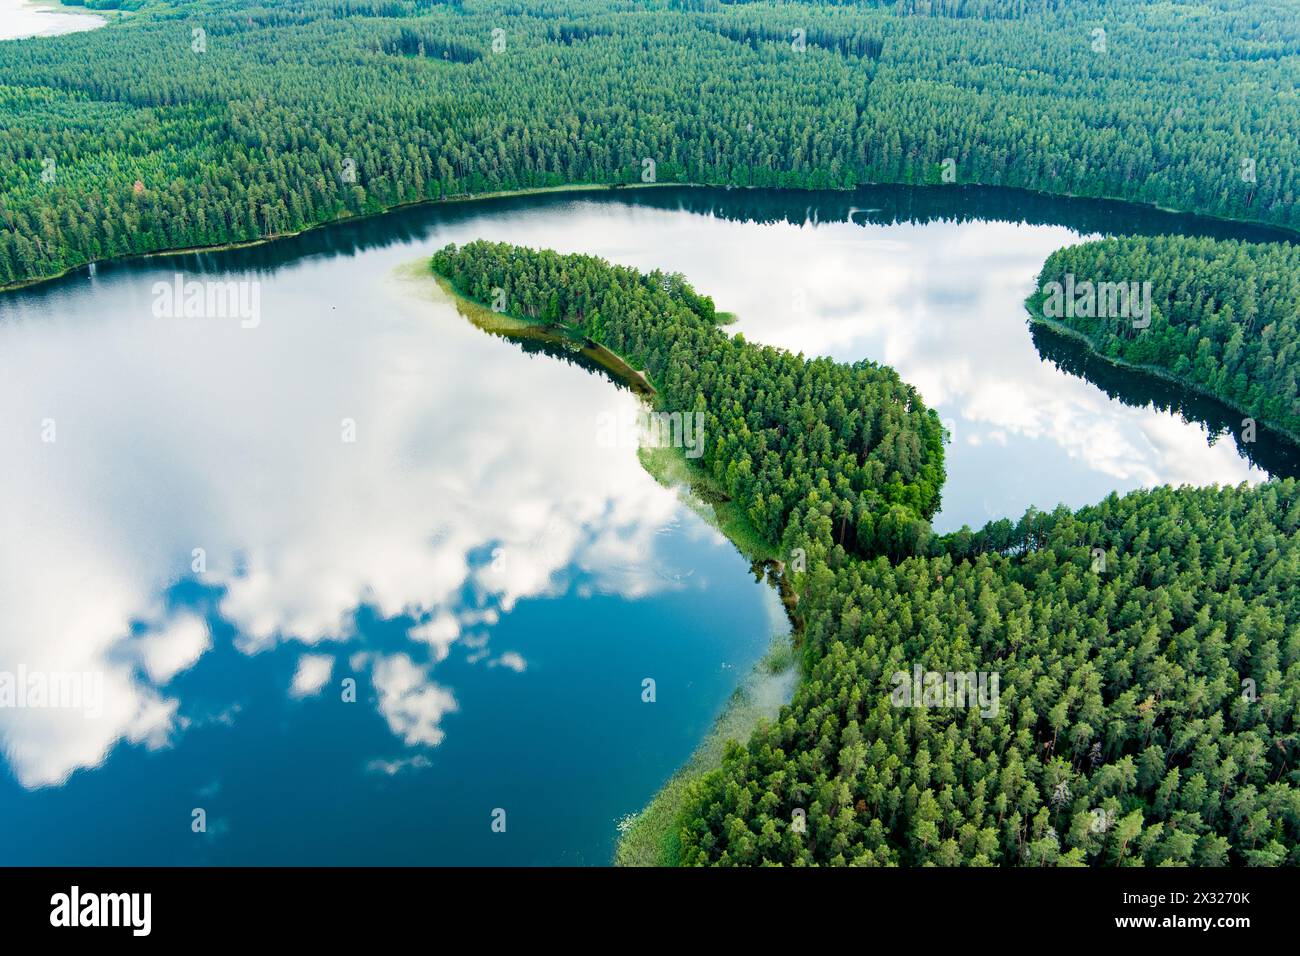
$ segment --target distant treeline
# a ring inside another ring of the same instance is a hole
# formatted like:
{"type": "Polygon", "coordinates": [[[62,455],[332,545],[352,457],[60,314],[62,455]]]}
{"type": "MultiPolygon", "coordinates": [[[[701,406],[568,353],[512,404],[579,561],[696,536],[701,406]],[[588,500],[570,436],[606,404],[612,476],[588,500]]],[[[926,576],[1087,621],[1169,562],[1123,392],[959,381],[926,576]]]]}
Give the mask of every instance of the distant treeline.
{"type": "Polygon", "coordinates": [[[860,183],[985,183],[1082,196],[1107,196],[1277,225],[1300,226],[1294,147],[1300,139],[1300,101],[1294,95],[1300,23],[1284,0],[1213,0],[1189,17],[1181,5],[1105,0],[1059,3],[977,0],[888,3],[718,3],[474,0],[200,0],[182,5],[125,0],[132,12],[97,31],[0,44],[0,285],[58,273],[88,261],[148,251],[246,241],[418,200],[574,183],[687,182],[750,186],[844,188],[860,183]]]}

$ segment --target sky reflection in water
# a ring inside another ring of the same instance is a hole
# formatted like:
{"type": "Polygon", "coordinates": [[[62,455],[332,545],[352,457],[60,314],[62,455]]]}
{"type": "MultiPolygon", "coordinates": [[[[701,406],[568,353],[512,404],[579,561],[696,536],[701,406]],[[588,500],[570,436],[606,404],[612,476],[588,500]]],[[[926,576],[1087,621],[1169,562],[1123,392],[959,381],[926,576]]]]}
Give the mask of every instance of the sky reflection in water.
{"type": "MultiPolygon", "coordinates": [[[[394,272],[448,242],[485,238],[599,254],[623,264],[680,271],[738,320],[747,338],[808,353],[885,361],[916,386],[953,432],[940,530],[1163,482],[1234,482],[1265,477],[1203,424],[1140,402],[1134,407],[1041,358],[1021,305],[1048,253],[1083,236],[1083,226],[994,222],[873,223],[850,208],[836,221],[747,221],[691,211],[748,199],[668,191],[654,196],[519,200],[407,212],[263,248],[115,265],[0,300],[0,446],[8,452],[0,483],[0,668],[104,674],[103,716],[47,709],[0,709],[0,738],[14,782],[0,793],[0,816],[38,828],[78,814],[100,789],[151,784],[123,824],[155,862],[605,862],[615,814],[635,810],[688,751],[780,623],[774,600],[725,541],[644,473],[632,449],[599,447],[598,415],[626,413],[636,400],[600,376],[480,333],[428,287],[394,272]],[[176,273],[261,282],[261,325],[243,330],[235,319],[158,319],[151,314],[151,285],[176,273]],[[486,814],[508,792],[533,829],[503,845],[489,842],[486,814]],[[344,834],[331,849],[305,846],[301,828],[331,818],[344,834]],[[647,710],[638,694],[651,667],[676,701],[647,710]],[[190,807],[213,804],[210,837],[186,845],[190,807]],[[369,723],[349,717],[338,688],[352,676],[369,723]],[[289,808],[257,801],[263,776],[295,795],[289,808]],[[160,814],[176,817],[179,835],[157,836],[147,822],[160,814]],[[441,825],[402,815],[442,800],[441,825]],[[40,441],[44,421],[56,422],[57,441],[40,441]],[[342,441],[343,420],[355,421],[356,442],[342,441]],[[206,570],[193,573],[194,549],[202,547],[206,570]]],[[[123,860],[123,844],[84,833],[61,849],[67,862],[123,860]]],[[[41,842],[10,844],[16,862],[45,862],[41,842]]]]}

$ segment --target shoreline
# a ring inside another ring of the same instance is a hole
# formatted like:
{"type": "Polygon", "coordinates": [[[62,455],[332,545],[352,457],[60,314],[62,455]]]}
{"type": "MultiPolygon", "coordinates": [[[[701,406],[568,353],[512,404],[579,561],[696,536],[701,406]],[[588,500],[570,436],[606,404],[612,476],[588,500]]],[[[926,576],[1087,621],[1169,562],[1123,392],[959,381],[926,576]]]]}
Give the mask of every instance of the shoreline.
{"type": "Polygon", "coordinates": [[[447,277],[435,271],[422,259],[423,271],[433,278],[442,292],[451,300],[461,314],[480,330],[512,340],[527,340],[541,342],[572,354],[580,354],[597,365],[618,382],[645,400],[658,392],[643,372],[635,368],[621,356],[599,343],[564,334],[564,328],[556,329],[506,313],[499,313],[461,293],[447,277]]]}
{"type": "Polygon", "coordinates": [[[93,266],[112,265],[153,258],[221,252],[253,248],[299,237],[308,233],[344,223],[357,222],[419,207],[569,192],[605,192],[673,186],[694,186],[694,184],[668,183],[635,183],[631,184],[574,184],[460,195],[435,199],[421,199],[389,206],[370,212],[344,215],[305,226],[301,229],[256,238],[202,246],[175,247],[97,259],[69,266],[57,273],[0,286],[0,295],[59,280],[79,270],[93,266]]]}
{"type": "Polygon", "coordinates": [[[616,867],[672,867],[680,865],[680,838],[676,824],[696,782],[720,766],[731,740],[742,746],[763,721],[775,719],[782,707],[789,703],[800,680],[797,655],[791,635],[774,636],[767,651],[737,686],[688,760],[665,780],[644,808],[623,818],[618,823],[619,834],[612,863],[616,867]]]}
{"type": "MultiPolygon", "coordinates": [[[[1084,346],[1090,356],[1125,372],[1144,375],[1176,387],[1185,389],[1198,396],[1216,402],[1231,411],[1249,418],[1252,414],[1233,400],[1212,392],[1204,386],[1177,378],[1170,372],[1157,366],[1136,364],[1120,358],[1108,356],[1100,351],[1086,334],[1034,312],[1027,301],[1026,308],[1030,323],[1045,327],[1084,346]]],[[[1261,418],[1256,420],[1259,425],[1300,447],[1300,433],[1278,423],[1261,418]]]]}
{"type": "MultiPolygon", "coordinates": [[[[606,346],[550,328],[538,322],[491,310],[488,306],[462,294],[447,277],[437,272],[422,259],[397,270],[412,277],[431,276],[464,317],[480,330],[512,340],[536,341],[582,355],[592,361],[618,382],[651,404],[658,391],[645,374],[606,346]],[[575,350],[580,341],[583,348],[575,350]]],[[[686,458],[680,449],[642,446],[638,450],[638,459],[648,474],[664,487],[683,489],[696,511],[729,540],[739,553],[754,564],[769,567],[777,564],[777,553],[771,544],[762,539],[745,514],[735,506],[732,500],[698,464],[686,458]]],[[[793,606],[778,586],[777,591],[789,611],[793,606]]],[[[789,612],[790,626],[797,631],[798,623],[789,612]]],[[[737,320],[728,313],[729,321],[737,320]]]]}
{"type": "Polygon", "coordinates": [[[12,0],[9,4],[0,0],[0,13],[7,9],[20,15],[24,13],[37,16],[36,24],[40,27],[36,32],[21,33],[10,36],[0,35],[0,42],[14,42],[23,40],[48,38],[92,31],[106,27],[115,16],[123,14],[120,10],[102,11],[57,0],[12,0]],[[66,18],[74,18],[71,23],[65,22],[66,18]]]}
{"type": "MultiPolygon", "coordinates": [[[[644,470],[661,486],[676,491],[680,499],[750,561],[754,574],[764,574],[771,589],[772,610],[781,620],[767,650],[741,680],[687,760],[664,781],[641,809],[620,819],[618,833],[612,864],[618,866],[676,866],[679,843],[676,824],[694,783],[720,765],[731,740],[743,745],[762,721],[776,718],[782,706],[789,703],[799,682],[798,649],[802,630],[788,586],[777,572],[780,566],[772,546],[763,540],[735,504],[698,465],[687,459],[681,449],[641,446],[636,454],[644,470]]],[[[463,317],[482,330],[508,339],[539,341],[563,348],[578,341],[537,322],[494,311],[458,291],[452,282],[422,259],[397,270],[410,278],[433,277],[440,291],[449,298],[463,317]]],[[[642,373],[605,346],[586,340],[582,352],[651,405],[657,392],[642,373]],[[638,390],[637,382],[649,391],[638,390]]]]}
{"type": "MultiPolygon", "coordinates": [[[[849,189],[728,185],[690,182],[618,183],[581,183],[457,195],[430,199],[419,199],[383,207],[374,211],[339,216],[308,225],[298,230],[250,239],[200,246],[174,247],[96,259],[70,266],[57,273],[26,279],[0,286],[0,295],[59,280],[79,270],[93,266],[118,264],[143,259],[245,249],[290,239],[338,224],[380,217],[391,213],[420,207],[571,192],[616,192],[625,190],[673,187],[703,190],[768,190],[785,193],[808,192],[851,193],[863,187],[944,188],[940,185],[927,183],[870,181],[857,184],[849,189]]],[[[1179,209],[1119,197],[1050,192],[1026,187],[971,182],[954,185],[1018,192],[1042,198],[1119,203],[1178,216],[1187,216],[1236,226],[1272,229],[1292,237],[1295,242],[1300,243],[1300,228],[1257,220],[1239,219],[1179,209]]],[[[27,0],[32,3],[41,3],[45,0],[27,0]]]]}
{"type": "Polygon", "coordinates": [[[782,619],[783,631],[773,636],[768,649],[741,680],[686,761],[662,782],[643,808],[620,819],[612,866],[667,867],[679,865],[680,840],[677,823],[695,783],[720,766],[731,740],[743,747],[763,721],[775,720],[783,706],[790,704],[803,676],[799,667],[802,629],[787,582],[774,571],[779,565],[770,546],[758,538],[743,513],[731,510],[733,503],[713,500],[716,490],[711,479],[685,458],[680,449],[642,447],[637,453],[643,467],[659,484],[677,491],[680,499],[730,541],[757,574],[765,572],[782,619]]]}

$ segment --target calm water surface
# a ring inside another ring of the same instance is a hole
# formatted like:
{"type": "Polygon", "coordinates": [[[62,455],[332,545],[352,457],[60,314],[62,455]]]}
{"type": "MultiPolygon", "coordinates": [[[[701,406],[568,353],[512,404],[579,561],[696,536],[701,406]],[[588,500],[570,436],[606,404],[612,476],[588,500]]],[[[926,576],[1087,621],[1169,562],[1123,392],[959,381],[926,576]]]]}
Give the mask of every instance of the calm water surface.
{"type": "Polygon", "coordinates": [[[1262,238],[1268,234],[1120,206],[979,190],[868,189],[849,195],[672,189],[517,198],[409,210],[257,248],[108,265],[0,299],[0,520],[0,672],[102,674],[102,710],[0,707],[0,863],[607,863],[620,817],[639,808],[694,748],[734,687],[784,627],[776,600],[726,541],[640,468],[633,447],[604,447],[602,416],[628,414],[636,398],[590,369],[480,333],[408,266],[447,242],[485,238],[599,254],[623,264],[680,271],[738,320],[746,337],[812,354],[886,361],[917,386],[953,432],[940,530],[1163,482],[1252,481],[1295,470],[1292,450],[1268,436],[1239,446],[1231,413],[1216,404],[1096,366],[1073,345],[1027,328],[1022,302],[1051,250],[1101,232],[1201,232],[1262,238]],[[155,317],[154,284],[184,278],[256,283],[260,321],[155,317]],[[505,810],[506,832],[492,832],[495,810],[505,810]],[[207,832],[190,826],[201,808],[207,832]]]}
{"type": "Polygon", "coordinates": [[[106,21],[104,17],[88,13],[75,12],[30,0],[0,0],[0,41],[39,36],[48,36],[92,30],[104,25],[106,21]]]}

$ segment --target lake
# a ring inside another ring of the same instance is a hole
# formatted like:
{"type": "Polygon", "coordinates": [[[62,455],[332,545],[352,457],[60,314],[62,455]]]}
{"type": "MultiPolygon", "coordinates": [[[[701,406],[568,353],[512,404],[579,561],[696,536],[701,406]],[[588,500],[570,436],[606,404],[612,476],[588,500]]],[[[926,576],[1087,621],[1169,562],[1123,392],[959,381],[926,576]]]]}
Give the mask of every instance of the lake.
{"type": "Polygon", "coordinates": [[[58,7],[29,0],[0,0],[0,41],[37,36],[52,36],[95,29],[107,23],[104,17],[88,13],[71,12],[66,8],[58,7]]]}
{"type": "Polygon", "coordinates": [[[1238,441],[1240,418],[1216,403],[1099,365],[1071,343],[1027,326],[1023,302],[1051,250],[1105,232],[1180,232],[1276,239],[1272,232],[1126,206],[971,188],[865,188],[853,193],[783,193],[665,188],[530,196],[411,208],[252,248],[109,263],[0,298],[0,510],[7,533],[0,554],[0,672],[85,677],[78,707],[1,707],[0,864],[211,863],[606,864],[622,817],[639,809],[698,744],[734,689],[786,627],[775,594],[687,502],[643,471],[632,443],[602,441],[603,423],[635,411],[637,398],[585,365],[479,332],[420,272],[419,262],[446,243],[482,238],[598,254],[625,265],[681,271],[753,340],[848,361],[866,357],[893,365],[939,412],[951,431],[940,531],[1163,482],[1237,482],[1296,472],[1293,449],[1262,430],[1255,444],[1238,441]],[[179,278],[233,283],[256,308],[224,319],[159,316],[159,293],[179,278]]]}

